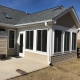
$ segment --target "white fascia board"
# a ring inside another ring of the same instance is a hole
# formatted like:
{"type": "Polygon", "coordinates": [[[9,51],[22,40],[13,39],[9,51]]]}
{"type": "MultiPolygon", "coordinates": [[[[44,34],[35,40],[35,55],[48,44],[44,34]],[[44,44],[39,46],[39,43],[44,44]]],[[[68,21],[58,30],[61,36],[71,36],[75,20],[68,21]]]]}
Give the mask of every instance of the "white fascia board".
{"type": "Polygon", "coordinates": [[[18,28],[22,28],[24,26],[31,25],[35,24],[48,22],[52,21],[52,19],[48,20],[40,21],[28,23],[20,24],[15,25],[17,29],[18,28]]]}
{"type": "Polygon", "coordinates": [[[0,26],[8,27],[12,28],[16,28],[15,25],[10,24],[0,23],[0,26]]]}

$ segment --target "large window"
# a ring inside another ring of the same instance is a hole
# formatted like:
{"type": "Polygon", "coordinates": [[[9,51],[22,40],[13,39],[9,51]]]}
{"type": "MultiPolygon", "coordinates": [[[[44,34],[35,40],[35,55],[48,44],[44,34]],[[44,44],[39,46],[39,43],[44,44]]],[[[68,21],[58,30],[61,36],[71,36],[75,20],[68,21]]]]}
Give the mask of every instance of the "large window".
{"type": "Polygon", "coordinates": [[[69,51],[69,46],[70,36],[70,32],[65,32],[64,44],[64,51],[69,51]]]}
{"type": "Polygon", "coordinates": [[[72,50],[76,50],[76,33],[72,33],[72,50]]]}
{"type": "Polygon", "coordinates": [[[11,30],[9,30],[9,48],[14,48],[14,39],[15,31],[11,30]]]}
{"type": "Polygon", "coordinates": [[[55,37],[54,44],[54,52],[61,52],[61,37],[62,31],[58,30],[55,30],[55,35],[54,39],[55,37]]]}
{"type": "Polygon", "coordinates": [[[40,51],[46,52],[47,50],[47,30],[37,30],[37,50],[40,51]]]}
{"type": "Polygon", "coordinates": [[[33,49],[33,31],[26,31],[26,49],[33,49]]]}

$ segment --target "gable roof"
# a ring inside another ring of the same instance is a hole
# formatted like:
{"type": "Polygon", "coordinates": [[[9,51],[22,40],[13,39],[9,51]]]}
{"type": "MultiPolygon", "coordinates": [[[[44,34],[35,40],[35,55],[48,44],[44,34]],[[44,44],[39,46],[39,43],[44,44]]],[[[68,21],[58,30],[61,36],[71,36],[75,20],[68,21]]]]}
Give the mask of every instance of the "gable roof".
{"type": "Polygon", "coordinates": [[[69,8],[64,8],[61,6],[58,7],[49,9],[38,12],[28,15],[27,15],[23,18],[22,18],[18,24],[29,23],[39,21],[47,20],[52,19],[59,15],[61,13],[68,9],[69,8]]]}
{"type": "Polygon", "coordinates": [[[73,7],[65,8],[62,7],[64,6],[60,6],[56,7],[41,11],[31,14],[28,14],[25,12],[14,9],[4,6],[0,5],[0,25],[2,25],[7,26],[5,25],[14,27],[18,26],[19,28],[19,25],[29,24],[27,25],[34,23],[42,21],[44,22],[46,20],[47,21],[48,20],[52,21],[56,21],[59,17],[64,15],[66,13],[72,10],[72,12],[71,13],[74,18],[74,19],[78,27],[79,25],[79,20],[77,16],[75,15],[77,15],[73,7]]]}
{"type": "Polygon", "coordinates": [[[25,16],[26,16],[26,12],[21,11],[14,9],[4,6],[0,5],[0,23],[11,24],[15,25],[16,24],[25,16]],[[10,19],[8,18],[10,15],[10,19]]]}

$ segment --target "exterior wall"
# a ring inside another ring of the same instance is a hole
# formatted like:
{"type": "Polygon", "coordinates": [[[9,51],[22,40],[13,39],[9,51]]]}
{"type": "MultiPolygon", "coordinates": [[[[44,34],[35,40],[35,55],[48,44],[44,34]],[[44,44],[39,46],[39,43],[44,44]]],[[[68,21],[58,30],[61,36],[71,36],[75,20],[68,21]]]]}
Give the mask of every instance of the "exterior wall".
{"type": "Polygon", "coordinates": [[[47,60],[48,62],[48,56],[47,55],[43,55],[31,52],[29,52],[25,51],[25,57],[27,58],[31,58],[29,59],[35,60],[42,63],[47,64],[48,64],[47,60]]]}
{"type": "Polygon", "coordinates": [[[77,42],[80,42],[80,30],[77,34],[77,42]]]}
{"type": "Polygon", "coordinates": [[[7,37],[0,37],[0,54],[6,54],[7,57],[7,37]]]}
{"type": "Polygon", "coordinates": [[[17,52],[16,47],[16,33],[15,36],[15,41],[14,39],[15,43],[15,48],[13,49],[9,49],[9,44],[8,46],[9,42],[9,30],[12,29],[10,30],[15,30],[16,32],[16,29],[12,28],[11,28],[0,26],[0,28],[4,28],[7,32],[8,33],[7,42],[7,55],[13,56],[11,55],[16,55],[16,50],[17,52]]]}
{"type": "Polygon", "coordinates": [[[48,27],[47,27],[43,25],[36,25],[38,26],[34,25],[36,26],[31,26],[17,29],[17,55],[24,57],[26,56],[26,58],[31,57],[32,59],[32,54],[34,59],[34,55],[37,60],[39,59],[40,61],[42,58],[43,60],[40,62],[44,62],[43,61],[46,62],[44,61],[46,60],[48,64],[48,56],[47,59],[46,58],[46,57],[44,57],[49,55],[49,39],[50,35],[49,37],[49,31],[48,27]],[[36,42],[37,38],[36,40],[37,36],[36,38],[37,34],[37,30],[44,30],[42,29],[47,29],[47,52],[37,51],[36,49],[37,45],[36,47],[37,42],[36,44],[37,40],[36,42]],[[25,48],[26,40],[25,42],[26,31],[29,31],[32,30],[34,31],[33,46],[33,50],[27,49],[25,48]],[[20,42],[19,37],[20,39],[20,33],[23,33],[23,53],[19,53],[19,47],[20,43],[18,42],[20,42]],[[45,58],[46,59],[44,59],[43,58],[45,58]],[[37,59],[37,57],[38,57],[38,58],[37,59]]]}
{"type": "Polygon", "coordinates": [[[57,20],[57,25],[58,25],[70,28],[77,28],[75,23],[70,13],[69,12],[57,20]]]}
{"type": "Polygon", "coordinates": [[[51,57],[52,63],[53,65],[57,63],[65,61],[73,58],[77,58],[77,53],[73,52],[71,53],[66,53],[58,55],[53,56],[51,57]]]}

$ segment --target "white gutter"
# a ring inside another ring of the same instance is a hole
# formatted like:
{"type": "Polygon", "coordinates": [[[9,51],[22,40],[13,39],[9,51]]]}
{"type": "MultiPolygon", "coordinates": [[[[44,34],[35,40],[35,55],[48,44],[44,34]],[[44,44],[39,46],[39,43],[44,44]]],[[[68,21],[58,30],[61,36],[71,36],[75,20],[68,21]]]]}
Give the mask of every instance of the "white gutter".
{"type": "Polygon", "coordinates": [[[16,26],[11,24],[0,23],[0,26],[3,26],[12,28],[16,28],[16,26]]]}
{"type": "Polygon", "coordinates": [[[43,23],[52,21],[51,18],[50,20],[38,21],[29,23],[19,24],[15,25],[17,29],[18,28],[22,28],[24,26],[31,25],[39,23],[43,23]]]}

